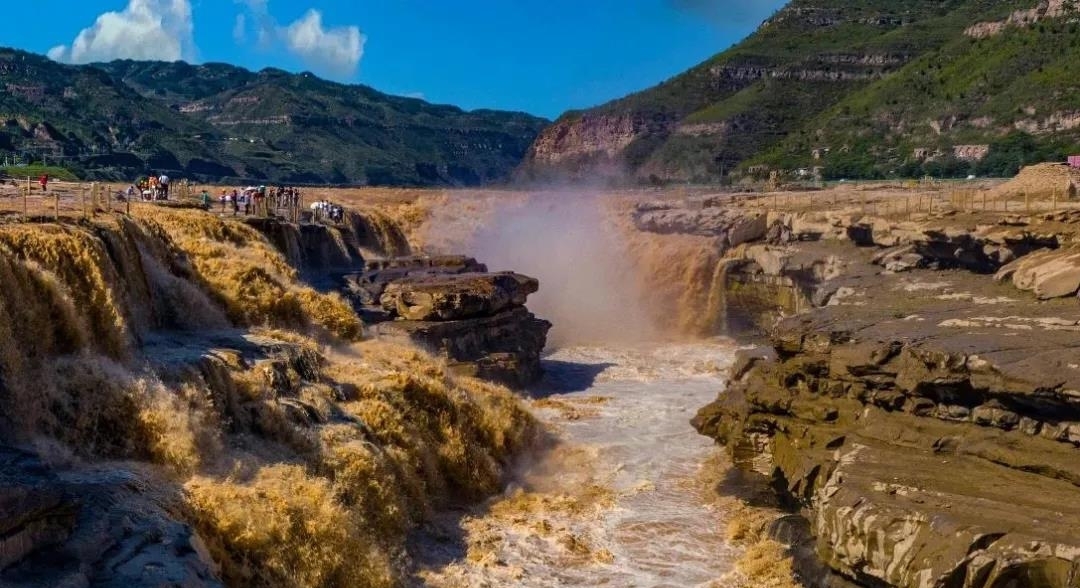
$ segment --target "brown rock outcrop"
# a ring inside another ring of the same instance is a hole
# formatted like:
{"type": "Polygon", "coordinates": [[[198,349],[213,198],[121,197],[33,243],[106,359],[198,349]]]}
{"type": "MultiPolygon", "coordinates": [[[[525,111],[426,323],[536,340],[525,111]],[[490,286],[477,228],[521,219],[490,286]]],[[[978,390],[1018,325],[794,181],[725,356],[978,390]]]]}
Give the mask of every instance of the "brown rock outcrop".
{"type": "MultiPolygon", "coordinates": [[[[772,213],[765,237],[726,250],[711,281],[710,311],[721,313],[729,334],[745,329],[764,335],[767,346],[743,353],[731,370],[731,385],[693,419],[694,427],[727,447],[739,467],[769,483],[794,512],[772,530],[788,544],[809,585],[926,588],[1074,587],[1080,574],[1080,465],[1080,364],[1075,357],[1080,311],[1074,302],[1033,300],[1076,295],[1080,282],[1071,213],[976,222],[951,215],[900,221],[850,210],[772,213]]],[[[670,232],[696,233],[716,218],[757,217],[761,203],[749,200],[722,213],[675,206],[649,208],[678,221],[670,232]]]]}
{"type": "Polygon", "coordinates": [[[529,295],[538,291],[539,282],[533,278],[513,273],[491,273],[474,259],[460,256],[438,256],[389,259],[369,262],[366,271],[344,276],[345,291],[366,321],[372,324],[371,332],[381,338],[414,343],[447,358],[459,371],[522,389],[538,380],[542,373],[540,359],[551,324],[534,316],[524,306],[529,295]]]}
{"type": "Polygon", "coordinates": [[[767,214],[748,214],[743,211],[734,210],[721,206],[706,206],[696,209],[686,208],[665,203],[640,204],[634,211],[633,220],[636,227],[641,231],[663,234],[685,234],[712,237],[716,237],[719,243],[727,247],[734,247],[745,243],[764,239],[769,228],[767,214]]]}
{"type": "Polygon", "coordinates": [[[381,305],[387,311],[407,320],[416,321],[448,321],[495,315],[511,307],[524,305],[528,296],[539,289],[539,282],[532,278],[512,273],[490,274],[454,274],[445,276],[427,275],[420,277],[408,277],[388,284],[380,298],[381,305]]]}
{"type": "Polygon", "coordinates": [[[182,586],[196,588],[220,586],[202,543],[192,529],[168,510],[177,504],[169,504],[164,493],[149,490],[157,483],[150,475],[129,469],[89,467],[56,472],[50,469],[34,456],[9,447],[0,448],[0,586],[182,586]]]}
{"type": "Polygon", "coordinates": [[[744,360],[732,386],[693,420],[696,427],[729,447],[738,461],[769,477],[810,521],[816,553],[830,568],[863,585],[908,587],[997,586],[1067,586],[1080,568],[1080,540],[1072,530],[1080,520],[1080,470],[1076,465],[1077,438],[1069,434],[1080,415],[1080,379],[1052,369],[1072,355],[1066,343],[1075,334],[1047,329],[1021,353],[1014,349],[975,354],[974,349],[994,349],[994,339],[1016,342],[1003,325],[967,335],[898,318],[867,329],[868,316],[852,321],[850,306],[810,320],[795,318],[782,322],[772,340],[779,359],[744,360]]]}
{"type": "Polygon", "coordinates": [[[1013,285],[1020,290],[1030,291],[1041,300],[1073,296],[1080,290],[1080,252],[1075,247],[1062,250],[1044,250],[1019,259],[1000,269],[995,278],[999,281],[1010,279],[1013,285]]]}

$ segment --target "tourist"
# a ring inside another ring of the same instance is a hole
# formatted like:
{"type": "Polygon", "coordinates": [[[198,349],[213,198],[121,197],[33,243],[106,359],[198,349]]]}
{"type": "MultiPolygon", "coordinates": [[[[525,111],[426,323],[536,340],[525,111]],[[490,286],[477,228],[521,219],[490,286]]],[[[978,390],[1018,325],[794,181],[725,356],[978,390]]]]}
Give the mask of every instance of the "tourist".
{"type": "Polygon", "coordinates": [[[210,210],[211,204],[211,197],[207,189],[204,189],[201,194],[201,200],[202,206],[204,210],[210,210]]]}
{"type": "Polygon", "coordinates": [[[39,179],[39,182],[43,193],[47,191],[47,185],[49,181],[49,178],[47,174],[42,174],[39,179]]]}
{"type": "Polygon", "coordinates": [[[161,174],[158,179],[159,188],[161,195],[161,199],[166,200],[168,199],[169,191],[169,184],[170,180],[168,176],[164,174],[161,174]]]}
{"type": "Polygon", "coordinates": [[[260,216],[268,216],[268,212],[266,208],[266,186],[260,185],[253,194],[255,203],[255,212],[260,216]]]}

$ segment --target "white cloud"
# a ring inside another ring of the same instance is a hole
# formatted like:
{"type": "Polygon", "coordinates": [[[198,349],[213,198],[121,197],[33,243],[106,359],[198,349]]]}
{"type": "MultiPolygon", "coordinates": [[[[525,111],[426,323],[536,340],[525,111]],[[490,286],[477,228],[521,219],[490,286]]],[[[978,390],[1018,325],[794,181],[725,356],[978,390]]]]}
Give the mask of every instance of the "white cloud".
{"type": "Polygon", "coordinates": [[[54,60],[73,63],[84,63],[122,59],[175,61],[180,60],[193,61],[198,57],[193,35],[194,29],[190,0],[130,0],[127,6],[122,12],[107,12],[99,16],[93,25],[81,31],[70,46],[61,45],[50,50],[47,55],[54,60]]]}
{"type": "Polygon", "coordinates": [[[337,76],[347,76],[355,74],[363,54],[366,38],[356,26],[326,29],[323,25],[322,14],[318,11],[313,9],[284,29],[284,35],[288,48],[312,68],[325,71],[337,76]]]}
{"type": "Polygon", "coordinates": [[[324,25],[322,12],[312,8],[300,18],[286,26],[280,26],[269,13],[268,0],[236,0],[242,4],[246,5],[254,22],[259,48],[270,51],[280,46],[299,58],[316,73],[338,78],[349,78],[355,75],[363,56],[366,37],[357,26],[328,27],[324,25]]]}
{"type": "Polygon", "coordinates": [[[237,14],[233,30],[233,37],[235,42],[240,45],[245,44],[247,35],[246,36],[247,27],[245,14],[237,14]]]}

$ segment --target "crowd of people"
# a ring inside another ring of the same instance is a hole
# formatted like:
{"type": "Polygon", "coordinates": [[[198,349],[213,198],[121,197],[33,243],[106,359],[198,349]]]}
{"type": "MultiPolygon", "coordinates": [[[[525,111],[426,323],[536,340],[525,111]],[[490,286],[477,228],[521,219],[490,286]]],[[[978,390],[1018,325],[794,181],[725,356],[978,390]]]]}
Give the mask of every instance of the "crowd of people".
{"type": "MultiPolygon", "coordinates": [[[[164,174],[159,175],[151,174],[144,178],[141,178],[136,182],[135,187],[143,200],[150,201],[169,200],[170,178],[164,174]]],[[[128,197],[134,197],[135,195],[130,187],[128,197]]]]}
{"type": "MultiPolygon", "coordinates": [[[[181,179],[179,197],[195,196],[204,209],[210,211],[215,209],[215,199],[221,213],[236,216],[280,216],[298,221],[304,216],[301,212],[306,206],[311,212],[311,222],[340,223],[345,220],[345,208],[324,198],[306,205],[303,192],[297,187],[268,187],[264,185],[241,188],[222,188],[220,194],[212,195],[208,187],[199,191],[181,179]]],[[[170,189],[174,183],[166,174],[150,174],[137,180],[126,188],[112,194],[119,201],[132,201],[140,199],[144,201],[165,201],[170,199],[170,189]]],[[[38,180],[41,190],[46,192],[51,178],[43,174],[38,180]]]]}
{"type": "MultiPolygon", "coordinates": [[[[282,187],[250,186],[246,188],[222,189],[217,199],[223,213],[231,212],[235,216],[242,214],[246,216],[251,215],[266,216],[275,211],[297,209],[303,205],[303,194],[299,188],[291,187],[282,187]]],[[[212,205],[212,198],[208,190],[204,190],[200,196],[203,206],[209,210],[212,205]]]]}
{"type": "Polygon", "coordinates": [[[344,220],[344,208],[327,200],[320,200],[311,204],[310,207],[315,222],[329,221],[339,223],[344,220]]]}

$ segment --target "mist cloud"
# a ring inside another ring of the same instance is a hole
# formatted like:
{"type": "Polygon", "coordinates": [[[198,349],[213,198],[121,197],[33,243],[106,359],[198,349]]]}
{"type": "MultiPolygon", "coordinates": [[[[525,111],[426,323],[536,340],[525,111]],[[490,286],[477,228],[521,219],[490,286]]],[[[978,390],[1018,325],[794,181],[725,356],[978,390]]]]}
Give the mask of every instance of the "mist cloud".
{"type": "Polygon", "coordinates": [[[538,316],[554,323],[548,343],[554,347],[571,345],[637,343],[654,340],[659,331],[643,304],[642,282],[625,250],[625,245],[606,218],[607,211],[600,196],[578,193],[554,193],[529,197],[525,202],[501,202],[464,249],[494,270],[512,270],[538,278],[541,290],[529,298],[528,307],[538,316]]]}

